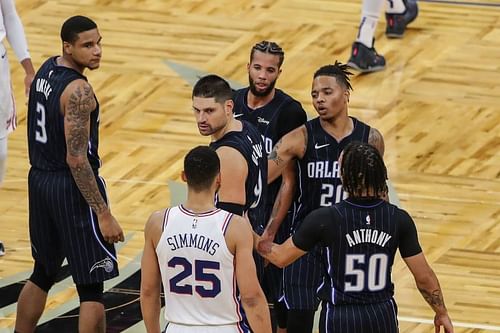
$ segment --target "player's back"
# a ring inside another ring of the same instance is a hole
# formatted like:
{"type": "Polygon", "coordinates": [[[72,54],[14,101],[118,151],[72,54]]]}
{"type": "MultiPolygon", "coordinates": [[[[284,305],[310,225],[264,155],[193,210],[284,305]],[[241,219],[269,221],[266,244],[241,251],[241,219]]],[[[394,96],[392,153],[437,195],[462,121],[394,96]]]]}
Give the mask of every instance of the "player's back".
{"type": "Polygon", "coordinates": [[[210,144],[210,147],[216,150],[220,147],[225,146],[231,147],[240,152],[247,162],[248,170],[247,178],[245,184],[246,201],[244,205],[244,211],[246,212],[254,230],[258,231],[259,229],[263,230],[262,224],[265,223],[265,206],[267,194],[267,157],[263,149],[263,143],[260,133],[248,122],[242,121],[242,131],[231,131],[227,133],[220,139],[210,144]]]}
{"type": "MultiPolygon", "coordinates": [[[[67,86],[73,81],[79,79],[87,80],[85,76],[73,69],[58,65],[56,61],[57,57],[51,57],[39,69],[31,85],[28,108],[28,142],[30,163],[32,167],[40,170],[53,171],[68,170],[66,159],[66,145],[63,110],[61,110],[60,98],[67,86]]],[[[90,123],[90,132],[88,154],[89,162],[96,173],[101,164],[98,155],[98,136],[99,106],[96,99],[97,107],[91,114],[90,123]]]]}
{"type": "Polygon", "coordinates": [[[329,275],[319,292],[320,298],[328,301],[332,304],[361,304],[382,302],[391,299],[394,292],[394,288],[391,278],[391,274],[395,253],[399,245],[399,232],[405,216],[402,210],[382,199],[357,200],[348,198],[344,201],[326,209],[330,209],[328,223],[333,223],[333,240],[327,247],[325,253],[325,264],[329,275]]]}
{"type": "Polygon", "coordinates": [[[231,213],[218,209],[204,213],[195,214],[181,205],[166,210],[164,220],[162,235],[156,249],[164,287],[166,308],[165,313],[166,320],[173,323],[184,325],[237,325],[242,320],[241,313],[241,305],[238,300],[237,290],[235,278],[234,257],[228,248],[224,236],[232,217],[231,213]]]}

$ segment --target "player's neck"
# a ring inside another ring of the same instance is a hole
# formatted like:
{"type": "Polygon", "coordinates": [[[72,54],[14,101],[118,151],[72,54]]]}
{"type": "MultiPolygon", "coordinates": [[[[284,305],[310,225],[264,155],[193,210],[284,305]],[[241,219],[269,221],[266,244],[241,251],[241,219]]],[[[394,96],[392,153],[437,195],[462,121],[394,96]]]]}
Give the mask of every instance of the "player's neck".
{"type": "Polygon", "coordinates": [[[59,57],[56,60],[58,65],[59,65],[74,69],[75,70],[82,74],[83,74],[85,68],[86,67],[77,65],[71,58],[64,55],[59,57]]]}
{"type": "Polygon", "coordinates": [[[274,88],[268,95],[264,96],[258,96],[254,95],[250,89],[249,90],[247,96],[247,106],[252,109],[256,109],[264,106],[271,102],[274,98],[276,89],[274,88]]]}
{"type": "Polygon", "coordinates": [[[242,122],[236,119],[235,119],[231,116],[226,125],[218,131],[216,133],[212,134],[212,139],[213,141],[217,141],[223,137],[223,136],[229,132],[234,131],[241,131],[243,126],[242,122]]]}
{"type": "Polygon", "coordinates": [[[354,123],[352,119],[347,114],[347,112],[343,112],[338,116],[334,118],[327,120],[322,120],[320,117],[320,123],[324,130],[328,133],[338,141],[340,141],[347,136],[351,134],[354,128],[354,123]]]}
{"type": "Polygon", "coordinates": [[[215,193],[211,190],[196,192],[188,189],[187,200],[183,203],[183,207],[195,213],[201,213],[213,210],[215,209],[214,200],[215,193]]]}

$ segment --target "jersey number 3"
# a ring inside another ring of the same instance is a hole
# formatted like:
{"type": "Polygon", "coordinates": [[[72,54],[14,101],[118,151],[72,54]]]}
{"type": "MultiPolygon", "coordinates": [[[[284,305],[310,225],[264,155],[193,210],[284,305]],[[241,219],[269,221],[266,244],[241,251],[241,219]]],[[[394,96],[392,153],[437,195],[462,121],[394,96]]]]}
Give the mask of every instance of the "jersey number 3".
{"type": "Polygon", "coordinates": [[[45,125],[46,120],[45,107],[41,104],[37,102],[36,106],[37,118],[37,128],[35,132],[35,137],[36,141],[44,144],[47,143],[47,135],[45,125]]]}
{"type": "MultiPolygon", "coordinates": [[[[220,270],[220,262],[201,260],[195,260],[194,271],[195,277],[195,281],[206,282],[211,284],[211,288],[207,288],[203,285],[196,285],[194,288],[197,294],[204,298],[215,298],[221,291],[221,281],[215,274],[206,272],[205,270],[220,270]]],[[[168,263],[169,267],[183,266],[183,270],[169,280],[170,291],[174,293],[192,295],[193,293],[193,286],[189,284],[181,284],[181,281],[193,274],[193,266],[185,257],[173,257],[168,263]]]]}

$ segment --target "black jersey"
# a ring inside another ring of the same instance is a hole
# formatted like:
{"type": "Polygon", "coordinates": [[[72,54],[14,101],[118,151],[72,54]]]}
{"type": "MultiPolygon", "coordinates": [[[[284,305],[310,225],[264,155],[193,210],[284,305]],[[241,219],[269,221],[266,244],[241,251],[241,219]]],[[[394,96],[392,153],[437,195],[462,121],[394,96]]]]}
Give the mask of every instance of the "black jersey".
{"type": "Polygon", "coordinates": [[[298,177],[299,181],[298,188],[294,202],[295,208],[294,227],[296,228],[309,212],[323,206],[330,206],[339,202],[347,196],[343,193],[340,175],[340,166],[338,162],[339,157],[342,151],[348,143],[355,141],[368,142],[370,127],[357,119],[352,117],[354,127],[352,133],[339,142],[322,128],[319,117],[306,122],[307,135],[308,139],[306,151],[303,158],[297,161],[298,167],[298,177]]]}
{"type": "Polygon", "coordinates": [[[264,207],[266,199],[267,189],[267,158],[264,153],[262,140],[258,131],[248,122],[242,121],[242,131],[230,131],[217,141],[210,143],[210,147],[215,150],[223,146],[231,147],[240,152],[247,162],[248,172],[245,184],[246,201],[244,205],[244,212],[247,213],[254,230],[262,229],[263,224],[265,223],[264,216],[265,212],[264,207]]]}
{"type": "MultiPolygon", "coordinates": [[[[85,76],[71,68],[57,65],[55,56],[47,60],[40,68],[36,74],[30,89],[28,109],[28,142],[30,163],[32,167],[47,171],[55,171],[69,169],[66,160],[66,144],[64,128],[64,118],[60,104],[60,98],[68,84],[77,79],[87,80],[85,76]]],[[[90,115],[90,132],[87,155],[91,166],[96,173],[100,165],[100,160],[98,154],[98,147],[99,105],[96,98],[97,107],[90,115]]]]}
{"type": "MultiPolygon", "coordinates": [[[[275,94],[272,100],[267,104],[256,109],[251,109],[248,105],[247,97],[249,92],[249,87],[235,91],[234,96],[234,108],[233,110],[234,116],[240,120],[246,120],[256,127],[261,134],[265,149],[266,155],[269,155],[273,147],[285,134],[302,125],[307,121],[307,116],[300,103],[279,89],[275,89],[275,94]]],[[[267,206],[266,221],[269,217],[281,184],[281,178],[279,178],[268,186],[267,199],[267,206]]]]}
{"type": "Polygon", "coordinates": [[[391,299],[394,293],[394,288],[391,278],[391,274],[395,253],[398,247],[403,258],[419,254],[421,251],[414,222],[407,212],[381,199],[362,200],[349,198],[333,206],[318,209],[309,214],[292,238],[295,245],[303,250],[308,251],[318,244],[325,247],[324,256],[324,263],[328,274],[318,292],[321,299],[332,304],[361,304],[382,302],[391,299]]]}

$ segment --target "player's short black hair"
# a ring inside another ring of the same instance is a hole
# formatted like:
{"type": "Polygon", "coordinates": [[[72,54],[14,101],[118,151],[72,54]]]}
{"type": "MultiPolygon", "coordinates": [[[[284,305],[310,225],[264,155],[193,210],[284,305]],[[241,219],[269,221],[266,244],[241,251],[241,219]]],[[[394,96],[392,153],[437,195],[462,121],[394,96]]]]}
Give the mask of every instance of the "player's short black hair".
{"type": "Polygon", "coordinates": [[[197,146],[188,152],[184,160],[184,171],[187,181],[188,187],[198,192],[209,189],[220,170],[220,161],[216,152],[207,146],[197,146]]]}
{"type": "Polygon", "coordinates": [[[385,196],[388,190],[386,182],[387,176],[387,171],[382,157],[378,150],[368,143],[356,142],[350,142],[343,151],[341,170],[342,184],[344,191],[348,192],[349,197],[367,197],[367,191],[371,191],[374,196],[379,198],[385,196]]]}
{"type": "Polygon", "coordinates": [[[252,62],[255,51],[259,51],[261,52],[279,56],[279,61],[278,68],[280,68],[284,61],[284,52],[280,46],[276,43],[271,41],[263,40],[252,47],[250,55],[250,62],[252,62]]]}
{"type": "Polygon", "coordinates": [[[349,76],[353,74],[349,70],[349,66],[338,61],[335,61],[335,64],[331,64],[320,67],[314,74],[313,79],[319,76],[330,76],[335,78],[338,84],[339,84],[345,89],[349,90],[353,90],[351,85],[349,76]]]}
{"type": "Polygon", "coordinates": [[[196,97],[209,98],[213,97],[217,103],[223,104],[226,101],[232,99],[233,92],[228,82],[221,77],[213,74],[211,74],[200,78],[196,83],[193,88],[192,94],[192,98],[196,97]]]}
{"type": "Polygon", "coordinates": [[[84,16],[77,15],[69,18],[62,25],[60,34],[62,42],[67,42],[73,44],[78,38],[79,33],[97,28],[97,24],[89,18],[84,16]]]}

